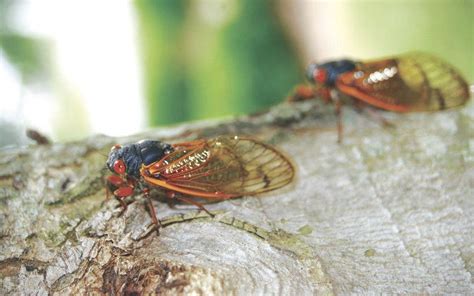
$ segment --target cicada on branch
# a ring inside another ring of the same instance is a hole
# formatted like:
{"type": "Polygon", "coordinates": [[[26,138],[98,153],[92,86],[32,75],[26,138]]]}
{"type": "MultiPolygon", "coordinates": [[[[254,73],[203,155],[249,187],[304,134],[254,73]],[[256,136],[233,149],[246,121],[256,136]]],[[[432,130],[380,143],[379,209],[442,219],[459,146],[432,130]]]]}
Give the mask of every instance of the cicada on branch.
{"type": "Polygon", "coordinates": [[[318,64],[314,62],[307,67],[307,77],[310,82],[314,83],[314,87],[309,88],[304,86],[297,88],[296,93],[290,97],[290,101],[296,101],[319,97],[335,104],[338,117],[339,142],[342,136],[341,109],[342,102],[339,93],[354,98],[359,105],[364,103],[385,110],[399,112],[437,111],[459,106],[465,104],[470,96],[468,84],[459,72],[449,64],[438,58],[425,53],[410,53],[404,55],[371,61],[359,62],[345,59],[318,64]]]}
{"type": "Polygon", "coordinates": [[[220,137],[212,139],[204,139],[170,145],[159,141],[145,140],[136,143],[123,146],[116,145],[112,148],[107,161],[107,166],[114,174],[107,178],[109,186],[115,197],[121,202],[124,211],[127,207],[124,199],[132,195],[138,190],[143,192],[148,199],[150,211],[153,222],[158,228],[159,224],[154,208],[149,197],[149,191],[152,187],[164,190],[168,197],[192,204],[209,213],[203,205],[192,199],[196,197],[216,201],[229,199],[247,195],[254,195],[280,188],[290,183],[294,177],[295,171],[291,161],[275,148],[271,146],[250,138],[236,137],[220,137]]]}

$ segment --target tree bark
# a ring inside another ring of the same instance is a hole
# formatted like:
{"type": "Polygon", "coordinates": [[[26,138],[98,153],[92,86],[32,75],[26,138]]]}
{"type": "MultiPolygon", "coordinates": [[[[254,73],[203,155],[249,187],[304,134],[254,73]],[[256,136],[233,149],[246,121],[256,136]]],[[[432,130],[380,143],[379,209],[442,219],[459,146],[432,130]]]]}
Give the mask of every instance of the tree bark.
{"type": "Polygon", "coordinates": [[[473,294],[474,236],[474,104],[470,103],[463,108],[434,113],[400,114],[379,111],[396,127],[386,129],[366,115],[345,106],[343,115],[344,129],[343,144],[337,144],[336,120],[333,106],[315,101],[291,104],[282,104],[260,114],[221,121],[200,122],[153,130],[132,137],[117,139],[97,136],[75,143],[32,146],[0,152],[0,294],[150,294],[271,294],[292,295],[368,293],[413,294],[473,294]],[[224,134],[249,135],[276,146],[291,157],[297,169],[297,178],[291,186],[259,196],[236,199],[205,205],[216,214],[213,218],[189,205],[177,204],[173,209],[158,191],[152,202],[163,225],[159,236],[154,232],[141,239],[151,221],[143,197],[138,194],[122,216],[117,200],[105,200],[104,178],[108,173],[105,167],[106,155],[113,144],[131,142],[146,138],[157,139],[170,143],[224,134]]]}

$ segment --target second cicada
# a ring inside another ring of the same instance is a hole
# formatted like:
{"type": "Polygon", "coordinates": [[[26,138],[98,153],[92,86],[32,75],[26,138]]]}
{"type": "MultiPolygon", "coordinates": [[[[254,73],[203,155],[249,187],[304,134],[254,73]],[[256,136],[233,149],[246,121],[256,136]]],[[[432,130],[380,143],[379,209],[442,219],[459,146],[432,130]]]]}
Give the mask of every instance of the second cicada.
{"type": "Polygon", "coordinates": [[[143,192],[148,198],[150,213],[154,224],[158,227],[160,223],[156,216],[154,208],[149,197],[149,189],[154,188],[165,190],[167,197],[195,205],[205,211],[209,213],[202,204],[192,198],[196,197],[214,201],[224,200],[247,195],[253,195],[277,189],[290,183],[294,178],[295,170],[291,162],[279,151],[271,146],[250,138],[220,137],[212,139],[205,139],[175,144],[167,144],[160,141],[146,140],[123,146],[116,145],[112,148],[107,161],[107,167],[114,173],[107,180],[109,189],[120,202],[124,210],[128,207],[124,199],[133,195],[137,190],[143,192]]]}
{"type": "Polygon", "coordinates": [[[366,104],[389,111],[402,112],[436,111],[459,106],[467,102],[470,96],[468,84],[459,72],[453,67],[441,59],[425,53],[411,53],[372,61],[359,62],[345,59],[318,64],[314,62],[307,67],[307,79],[316,86],[309,88],[300,86],[290,100],[295,101],[307,99],[319,96],[328,101],[335,103],[338,120],[339,139],[341,139],[342,127],[340,117],[342,98],[338,95],[343,94],[355,99],[358,104],[366,104]]]}

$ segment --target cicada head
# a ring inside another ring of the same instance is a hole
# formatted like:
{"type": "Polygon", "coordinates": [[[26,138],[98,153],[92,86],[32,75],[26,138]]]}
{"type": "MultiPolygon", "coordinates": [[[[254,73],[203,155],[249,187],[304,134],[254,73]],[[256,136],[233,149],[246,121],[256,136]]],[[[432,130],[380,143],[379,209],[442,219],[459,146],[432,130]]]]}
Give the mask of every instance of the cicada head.
{"type": "Polygon", "coordinates": [[[321,64],[313,63],[308,65],[306,72],[307,79],[311,82],[316,84],[333,87],[338,76],[346,72],[355,70],[355,63],[349,60],[340,60],[338,61],[329,62],[321,64]]]}
{"type": "Polygon", "coordinates": [[[129,146],[125,146],[123,147],[119,145],[114,145],[111,149],[106,164],[110,171],[117,174],[121,175],[128,174],[129,169],[124,160],[124,154],[128,154],[129,146]]]}
{"type": "Polygon", "coordinates": [[[161,159],[167,154],[174,150],[171,145],[158,141],[144,140],[137,143],[123,146],[117,145],[113,146],[110,152],[106,163],[109,170],[116,174],[133,176],[138,178],[140,175],[140,169],[142,165],[148,165],[161,159]]]}
{"type": "Polygon", "coordinates": [[[316,63],[313,63],[309,64],[306,70],[306,76],[309,81],[315,83],[320,84],[324,84],[326,83],[327,75],[327,70],[316,63]]]}

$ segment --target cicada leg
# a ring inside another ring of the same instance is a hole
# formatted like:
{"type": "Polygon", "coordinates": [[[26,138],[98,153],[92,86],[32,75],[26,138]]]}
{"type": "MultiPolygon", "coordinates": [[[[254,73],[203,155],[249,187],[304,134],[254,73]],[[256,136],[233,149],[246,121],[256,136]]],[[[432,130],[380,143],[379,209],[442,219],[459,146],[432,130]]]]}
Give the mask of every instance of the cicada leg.
{"type": "Polygon", "coordinates": [[[113,190],[111,189],[111,185],[113,185],[116,189],[126,183],[125,182],[120,176],[114,175],[110,175],[105,178],[106,182],[106,200],[108,200],[109,199],[111,194],[113,194],[113,190]]]}
{"type": "Polygon", "coordinates": [[[324,86],[320,86],[315,92],[325,103],[331,103],[333,98],[333,96],[331,92],[334,90],[332,89],[324,86]]]}
{"type": "MultiPolygon", "coordinates": [[[[214,217],[214,214],[213,214],[206,209],[202,204],[189,198],[182,196],[178,196],[178,194],[176,192],[169,190],[167,191],[166,192],[166,196],[168,199],[168,201],[171,201],[178,200],[186,203],[191,204],[197,207],[201,210],[207,213],[209,216],[214,217]]],[[[170,207],[174,208],[174,205],[170,206],[170,207]]],[[[169,202],[167,203],[170,204],[169,202]]]]}
{"type": "MultiPolygon", "coordinates": [[[[152,222],[153,226],[156,230],[159,235],[159,230],[162,226],[160,221],[157,217],[156,212],[152,203],[151,199],[149,195],[150,194],[150,190],[148,188],[144,188],[143,190],[142,188],[143,193],[147,200],[148,204],[148,206],[151,218],[152,218],[152,222]]],[[[152,229],[148,230],[151,231],[151,230],[152,229]]]]}
{"type": "Polygon", "coordinates": [[[134,184],[133,180],[129,179],[125,179],[120,176],[115,175],[107,176],[107,182],[108,182],[106,190],[106,198],[108,199],[111,189],[110,185],[115,186],[113,187],[118,188],[113,191],[113,196],[119,201],[122,208],[122,210],[119,214],[119,216],[123,214],[126,210],[128,206],[124,199],[132,195],[134,191],[134,184]]]}
{"type": "Polygon", "coordinates": [[[214,217],[214,214],[213,214],[206,209],[203,205],[197,202],[187,198],[183,197],[176,196],[175,198],[179,200],[193,205],[198,207],[201,210],[205,211],[209,216],[214,217]]]}
{"type": "Polygon", "coordinates": [[[292,94],[288,97],[288,101],[291,102],[295,102],[307,100],[312,99],[315,97],[315,92],[314,87],[306,85],[297,85],[294,90],[293,94],[292,94]]]}
{"type": "Polygon", "coordinates": [[[175,201],[176,199],[174,198],[176,194],[175,192],[170,190],[166,190],[165,195],[166,193],[166,201],[168,205],[171,209],[175,209],[176,207],[175,201]]]}
{"type": "Polygon", "coordinates": [[[338,139],[337,141],[339,144],[342,143],[343,132],[342,111],[342,102],[339,95],[338,91],[334,89],[331,89],[330,94],[331,97],[334,102],[335,106],[335,112],[337,119],[337,123],[338,139]]]}
{"type": "Polygon", "coordinates": [[[304,101],[317,98],[322,99],[326,103],[330,103],[332,98],[330,93],[331,89],[323,85],[310,86],[308,85],[297,85],[294,90],[293,94],[288,97],[288,102],[293,102],[304,101]]]}
{"type": "Polygon", "coordinates": [[[123,200],[126,198],[132,195],[134,191],[134,188],[129,186],[122,186],[124,187],[119,187],[118,189],[114,191],[114,196],[120,203],[122,207],[122,210],[119,215],[120,216],[127,210],[128,204],[123,200]]]}
{"type": "Polygon", "coordinates": [[[366,104],[359,100],[354,100],[354,105],[357,111],[360,112],[364,112],[368,115],[375,121],[385,127],[393,127],[396,126],[381,115],[381,114],[372,108],[372,106],[366,104]]]}

